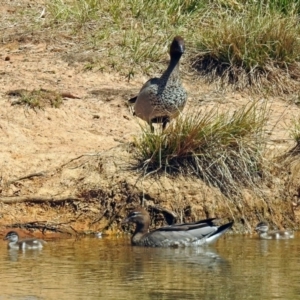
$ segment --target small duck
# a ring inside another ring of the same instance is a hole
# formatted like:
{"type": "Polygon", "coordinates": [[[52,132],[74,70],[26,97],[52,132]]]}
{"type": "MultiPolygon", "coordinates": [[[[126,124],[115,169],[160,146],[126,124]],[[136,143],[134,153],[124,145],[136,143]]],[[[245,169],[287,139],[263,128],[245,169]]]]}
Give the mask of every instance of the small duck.
{"type": "Polygon", "coordinates": [[[127,223],[131,222],[136,224],[136,229],[131,239],[132,245],[150,247],[169,247],[192,246],[198,246],[206,244],[210,244],[217,240],[221,236],[229,229],[231,228],[234,222],[232,222],[219,226],[216,225],[212,222],[216,219],[214,218],[203,220],[193,223],[177,224],[159,228],[149,233],[150,219],[149,213],[141,207],[138,207],[129,213],[126,219],[124,219],[122,223],[127,223]]]}
{"type": "Polygon", "coordinates": [[[171,43],[169,54],[170,54],[170,62],[168,67],[160,78],[152,78],[145,83],[141,89],[138,95],[130,99],[128,103],[134,103],[134,114],[145,121],[150,125],[152,133],[154,130],[152,123],[162,123],[163,131],[170,119],[175,118],[185,106],[187,98],[187,92],[181,84],[179,69],[179,62],[181,57],[185,50],[185,45],[184,40],[181,36],[176,36],[171,43]]]}
{"type": "Polygon", "coordinates": [[[11,249],[19,250],[34,249],[42,249],[44,245],[46,242],[42,240],[33,238],[28,238],[20,240],[19,241],[19,236],[17,232],[13,231],[9,231],[11,232],[8,232],[4,239],[4,240],[8,240],[8,248],[11,249]]]}
{"type": "Polygon", "coordinates": [[[263,221],[259,223],[258,223],[255,229],[259,234],[260,238],[265,239],[290,239],[294,238],[294,233],[293,231],[285,230],[283,231],[279,230],[267,231],[269,230],[269,226],[267,222],[263,221]]]}

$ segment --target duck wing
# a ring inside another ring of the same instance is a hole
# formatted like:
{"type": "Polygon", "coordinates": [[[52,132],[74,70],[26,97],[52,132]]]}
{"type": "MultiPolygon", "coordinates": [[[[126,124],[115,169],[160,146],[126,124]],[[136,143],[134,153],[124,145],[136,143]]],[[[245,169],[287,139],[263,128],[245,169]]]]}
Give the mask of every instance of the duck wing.
{"type": "Polygon", "coordinates": [[[160,80],[159,78],[152,78],[150,79],[144,84],[139,92],[139,94],[129,99],[128,102],[132,104],[136,103],[138,97],[141,92],[154,85],[158,85],[160,80]]]}
{"type": "Polygon", "coordinates": [[[147,234],[143,239],[145,245],[150,246],[164,247],[171,246],[197,246],[205,244],[210,244],[214,242],[230,228],[231,228],[234,222],[232,222],[219,226],[212,224],[213,219],[207,219],[209,220],[204,220],[193,223],[182,224],[176,225],[166,226],[153,231],[147,234]]]}
{"type": "Polygon", "coordinates": [[[162,227],[157,229],[157,231],[186,231],[194,229],[206,228],[211,228],[218,227],[212,222],[218,218],[211,218],[209,219],[202,220],[192,223],[187,223],[175,224],[167,226],[162,227]]]}
{"type": "Polygon", "coordinates": [[[38,243],[47,244],[47,242],[43,240],[34,238],[25,238],[18,241],[21,243],[25,243],[23,242],[27,243],[38,244],[38,243]]]}

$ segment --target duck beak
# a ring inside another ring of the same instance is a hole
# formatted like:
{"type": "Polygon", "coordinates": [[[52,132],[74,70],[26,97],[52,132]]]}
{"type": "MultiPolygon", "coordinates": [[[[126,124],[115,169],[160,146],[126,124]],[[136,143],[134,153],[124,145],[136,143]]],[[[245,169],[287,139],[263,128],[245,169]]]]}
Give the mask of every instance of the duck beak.
{"type": "Polygon", "coordinates": [[[181,44],[179,46],[180,53],[183,54],[185,51],[185,46],[181,44]]]}

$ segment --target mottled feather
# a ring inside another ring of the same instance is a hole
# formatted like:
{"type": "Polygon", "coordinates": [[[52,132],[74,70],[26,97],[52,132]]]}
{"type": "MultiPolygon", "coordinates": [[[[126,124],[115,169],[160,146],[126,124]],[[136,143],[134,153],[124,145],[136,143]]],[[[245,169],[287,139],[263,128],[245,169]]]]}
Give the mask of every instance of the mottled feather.
{"type": "Polygon", "coordinates": [[[187,93],[181,83],[179,69],[179,62],[182,55],[184,53],[185,47],[184,40],[178,36],[174,38],[174,39],[170,47],[170,62],[166,70],[160,78],[152,78],[145,83],[137,96],[130,99],[129,102],[134,104],[135,115],[147,122],[148,122],[152,129],[152,123],[163,123],[163,129],[171,119],[176,117],[185,106],[187,98],[187,93]]]}

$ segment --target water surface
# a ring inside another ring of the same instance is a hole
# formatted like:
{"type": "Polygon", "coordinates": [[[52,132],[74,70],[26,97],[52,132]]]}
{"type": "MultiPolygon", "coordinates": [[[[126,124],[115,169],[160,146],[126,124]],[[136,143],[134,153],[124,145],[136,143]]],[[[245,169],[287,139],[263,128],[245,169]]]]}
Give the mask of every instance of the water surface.
{"type": "Polygon", "coordinates": [[[42,251],[13,251],[6,249],[6,241],[0,241],[0,299],[22,299],[26,300],[45,299],[180,299],[300,299],[300,235],[296,234],[295,239],[275,241],[271,240],[261,240],[256,237],[233,235],[227,235],[209,247],[187,248],[149,248],[131,247],[129,238],[92,238],[51,240],[42,251]]]}

